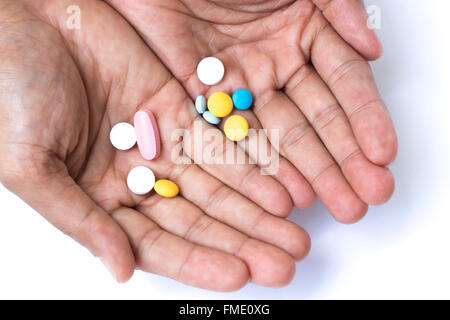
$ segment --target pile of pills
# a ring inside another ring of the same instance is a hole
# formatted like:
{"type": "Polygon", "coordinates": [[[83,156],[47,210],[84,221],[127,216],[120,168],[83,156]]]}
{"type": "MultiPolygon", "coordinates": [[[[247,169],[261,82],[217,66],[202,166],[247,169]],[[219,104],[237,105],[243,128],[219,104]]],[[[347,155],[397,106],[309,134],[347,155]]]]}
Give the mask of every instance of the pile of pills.
{"type": "MultiPolygon", "coordinates": [[[[203,95],[198,96],[195,102],[195,107],[198,113],[202,115],[205,120],[209,123],[215,125],[219,124],[222,118],[226,118],[224,126],[224,132],[227,138],[233,141],[241,141],[247,136],[249,128],[248,121],[243,117],[239,115],[235,115],[228,117],[231,113],[234,107],[239,110],[247,110],[253,105],[253,97],[249,90],[245,89],[239,89],[233,93],[232,97],[223,92],[215,92],[207,100],[203,95]]],[[[197,74],[200,81],[207,85],[214,85],[219,83],[224,78],[225,70],[223,63],[218,59],[213,57],[209,57],[202,60],[197,67],[197,74]]]]}
{"type": "MultiPolygon", "coordinates": [[[[252,106],[253,100],[252,94],[246,89],[238,89],[231,97],[225,92],[215,92],[207,99],[203,96],[198,96],[195,102],[195,108],[209,124],[218,125],[222,118],[226,118],[224,126],[224,132],[227,138],[233,141],[241,141],[247,136],[249,128],[247,120],[239,115],[229,116],[235,108],[239,110],[247,110],[252,106]]],[[[134,147],[136,143],[143,158],[150,161],[160,157],[160,136],[156,119],[150,110],[139,110],[134,117],[134,126],[128,123],[122,122],[115,125],[110,131],[110,141],[117,150],[125,151],[134,147]]],[[[149,167],[139,166],[132,169],[127,176],[127,185],[132,192],[138,195],[146,195],[154,189],[160,196],[169,198],[177,196],[180,188],[173,182],[168,180],[156,180],[155,175],[149,167]]],[[[218,84],[223,78],[225,74],[224,64],[218,59],[214,57],[208,57],[201,60],[197,68],[197,74],[200,81],[206,85],[210,86],[218,84]]]]}
{"type": "MultiPolygon", "coordinates": [[[[116,124],[110,131],[110,140],[113,146],[119,150],[125,151],[131,149],[137,143],[140,153],[145,160],[153,160],[159,157],[161,148],[160,143],[160,136],[156,119],[151,111],[147,110],[139,110],[134,117],[134,126],[124,122],[116,124]]],[[[146,195],[154,189],[157,194],[169,198],[177,196],[179,192],[178,186],[174,183],[168,180],[162,180],[156,181],[155,175],[150,168],[143,166],[139,166],[132,169],[129,173],[127,179],[128,188],[136,195],[146,195]]]]}

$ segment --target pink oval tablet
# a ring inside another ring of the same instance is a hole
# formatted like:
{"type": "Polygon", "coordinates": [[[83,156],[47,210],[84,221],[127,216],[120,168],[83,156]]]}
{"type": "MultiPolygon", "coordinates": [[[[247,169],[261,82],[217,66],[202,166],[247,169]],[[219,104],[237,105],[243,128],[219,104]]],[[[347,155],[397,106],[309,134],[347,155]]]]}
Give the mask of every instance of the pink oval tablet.
{"type": "Polygon", "coordinates": [[[160,153],[160,137],[158,128],[156,120],[152,112],[148,110],[140,110],[135,114],[134,119],[134,125],[136,133],[136,137],[139,150],[143,158],[147,160],[152,160],[158,157],[160,153]]]}

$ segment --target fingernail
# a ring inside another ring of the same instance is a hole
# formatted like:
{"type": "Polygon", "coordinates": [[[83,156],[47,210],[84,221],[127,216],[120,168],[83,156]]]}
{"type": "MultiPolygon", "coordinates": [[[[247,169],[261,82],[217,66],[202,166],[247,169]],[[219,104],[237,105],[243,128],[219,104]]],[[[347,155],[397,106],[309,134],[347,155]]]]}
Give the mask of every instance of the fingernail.
{"type": "Polygon", "coordinates": [[[114,269],[111,266],[108,261],[102,258],[100,258],[101,261],[105,266],[113,277],[115,281],[119,282],[119,281],[114,269]]]}

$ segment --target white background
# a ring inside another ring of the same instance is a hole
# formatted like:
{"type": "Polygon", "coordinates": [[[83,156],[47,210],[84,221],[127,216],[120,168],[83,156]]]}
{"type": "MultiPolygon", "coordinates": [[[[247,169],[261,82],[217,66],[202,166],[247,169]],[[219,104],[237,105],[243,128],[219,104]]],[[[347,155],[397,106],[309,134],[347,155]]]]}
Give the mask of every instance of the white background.
{"type": "Polygon", "coordinates": [[[365,5],[378,4],[382,10],[382,27],[379,33],[385,48],[384,57],[373,65],[379,87],[391,112],[398,131],[400,146],[399,158],[392,167],[397,180],[397,190],[391,202],[378,208],[371,208],[368,215],[361,223],[350,226],[340,225],[331,218],[319,202],[309,210],[293,212],[292,219],[305,227],[312,237],[313,245],[310,257],[297,265],[297,275],[289,286],[279,289],[269,289],[250,285],[235,293],[215,293],[189,287],[158,276],[136,272],[131,281],[123,285],[116,284],[100,262],[92,257],[89,252],[54,228],[17,198],[0,186],[1,219],[0,228],[0,298],[103,298],[188,299],[322,299],[347,298],[450,298],[450,97],[450,17],[450,0],[368,0],[365,5]]]}

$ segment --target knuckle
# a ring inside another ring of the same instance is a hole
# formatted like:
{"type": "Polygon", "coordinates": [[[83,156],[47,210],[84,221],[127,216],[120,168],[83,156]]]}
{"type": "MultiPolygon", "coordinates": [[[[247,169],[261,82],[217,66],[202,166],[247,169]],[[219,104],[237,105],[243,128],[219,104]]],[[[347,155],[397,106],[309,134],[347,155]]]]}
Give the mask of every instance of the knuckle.
{"type": "Polygon", "coordinates": [[[214,224],[215,220],[212,219],[207,216],[202,214],[193,222],[187,230],[184,237],[185,239],[190,241],[194,241],[200,237],[202,233],[208,229],[214,224]]]}
{"type": "Polygon", "coordinates": [[[218,207],[231,195],[233,191],[225,185],[223,184],[222,184],[211,193],[209,195],[207,198],[205,208],[205,212],[209,212],[211,210],[213,211],[218,207]]]}
{"type": "Polygon", "coordinates": [[[285,90],[289,93],[287,94],[291,94],[293,93],[303,85],[307,79],[314,75],[313,69],[307,64],[303,64],[298,70],[290,80],[287,85],[285,90]]]}
{"type": "Polygon", "coordinates": [[[333,104],[328,106],[313,115],[312,124],[312,125],[318,132],[323,130],[335,120],[339,118],[340,117],[344,116],[344,113],[339,104],[335,103],[333,104]]]}
{"type": "Polygon", "coordinates": [[[296,146],[297,145],[304,139],[307,134],[313,131],[311,126],[307,121],[297,124],[289,130],[287,132],[281,139],[279,144],[281,149],[285,151],[296,146]]]}
{"type": "Polygon", "coordinates": [[[377,107],[377,106],[384,105],[384,104],[381,98],[376,98],[371,100],[370,100],[361,104],[360,105],[353,108],[349,113],[349,114],[348,118],[351,120],[357,115],[377,107]]]}
{"type": "Polygon", "coordinates": [[[333,161],[332,163],[320,169],[311,179],[311,185],[316,185],[319,180],[328,172],[333,169],[336,168],[337,164],[333,161]]]}
{"type": "Polygon", "coordinates": [[[367,61],[366,61],[361,58],[355,58],[347,60],[335,67],[328,77],[328,81],[330,88],[335,87],[343,78],[354,70],[359,68],[363,69],[370,68],[367,61]]]}
{"type": "Polygon", "coordinates": [[[156,227],[151,227],[136,241],[135,245],[135,249],[137,253],[137,259],[140,260],[147,255],[150,255],[151,251],[156,247],[159,239],[163,236],[164,232],[163,230],[158,227],[154,226],[156,227]]]}

